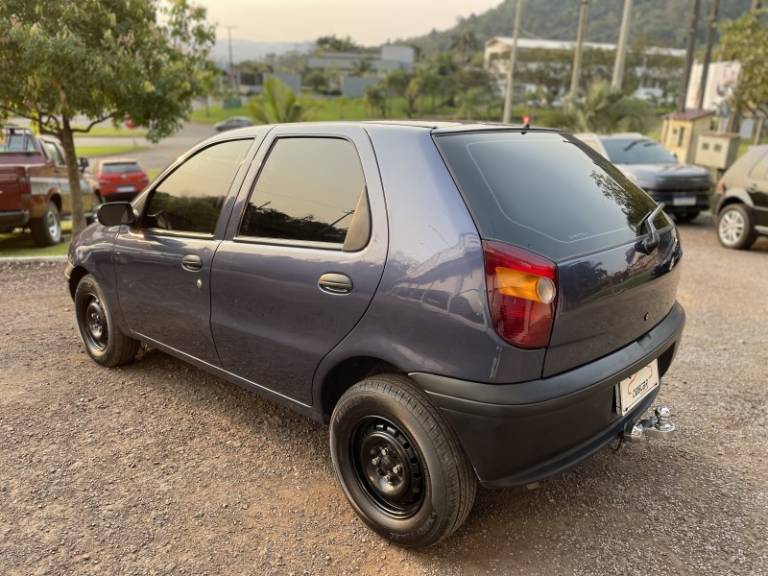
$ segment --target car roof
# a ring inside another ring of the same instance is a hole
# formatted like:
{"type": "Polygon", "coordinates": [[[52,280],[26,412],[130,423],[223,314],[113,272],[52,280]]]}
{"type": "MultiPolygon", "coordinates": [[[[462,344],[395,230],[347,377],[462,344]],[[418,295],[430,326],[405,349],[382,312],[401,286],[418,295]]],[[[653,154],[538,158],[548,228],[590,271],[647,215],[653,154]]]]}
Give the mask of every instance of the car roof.
{"type": "MultiPolygon", "coordinates": [[[[409,120],[372,120],[350,121],[303,122],[295,124],[302,126],[335,127],[347,127],[356,126],[363,127],[384,126],[420,129],[437,133],[466,132],[505,130],[519,131],[523,129],[541,132],[561,132],[560,130],[549,128],[525,128],[524,126],[500,123],[468,121],[443,121],[409,120]]],[[[263,129],[285,124],[261,124],[232,130],[220,135],[213,136],[209,141],[239,137],[257,136],[263,129]]]]}

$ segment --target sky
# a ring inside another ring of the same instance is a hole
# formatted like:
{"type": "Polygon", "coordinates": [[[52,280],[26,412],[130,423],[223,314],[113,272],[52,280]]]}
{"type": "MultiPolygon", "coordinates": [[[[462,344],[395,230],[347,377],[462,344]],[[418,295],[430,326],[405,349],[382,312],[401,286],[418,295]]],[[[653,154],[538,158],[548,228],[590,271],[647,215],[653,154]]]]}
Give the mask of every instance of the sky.
{"type": "Polygon", "coordinates": [[[226,25],[237,26],[232,31],[232,37],[260,42],[294,42],[311,41],[322,35],[350,36],[357,42],[366,45],[377,45],[386,41],[429,33],[432,28],[445,29],[455,24],[458,17],[478,13],[499,4],[502,0],[196,0],[208,9],[209,20],[220,25],[217,31],[219,38],[226,38],[226,25]]]}

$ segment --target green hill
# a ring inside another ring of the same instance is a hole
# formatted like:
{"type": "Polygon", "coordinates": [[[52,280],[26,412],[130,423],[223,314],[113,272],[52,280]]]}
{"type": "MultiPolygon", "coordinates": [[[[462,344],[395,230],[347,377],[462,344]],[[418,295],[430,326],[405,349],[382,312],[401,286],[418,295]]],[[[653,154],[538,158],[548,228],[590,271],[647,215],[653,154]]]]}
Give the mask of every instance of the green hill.
{"type": "MultiPolygon", "coordinates": [[[[630,43],[685,48],[691,0],[635,0],[633,4],[630,43]]],[[[513,29],[516,0],[504,0],[501,4],[483,13],[461,19],[453,28],[442,31],[434,30],[426,35],[405,40],[425,53],[448,49],[453,35],[465,28],[473,30],[481,42],[498,35],[510,36],[513,29]]],[[[523,37],[568,40],[575,40],[579,6],[579,0],[525,0],[521,25],[523,37]]],[[[586,40],[596,42],[616,42],[623,5],[622,0],[590,0],[589,7],[586,40]]],[[[747,11],[751,0],[720,0],[720,20],[735,18],[747,11]]],[[[698,31],[698,41],[704,41],[707,17],[711,0],[702,0],[698,31]]]]}

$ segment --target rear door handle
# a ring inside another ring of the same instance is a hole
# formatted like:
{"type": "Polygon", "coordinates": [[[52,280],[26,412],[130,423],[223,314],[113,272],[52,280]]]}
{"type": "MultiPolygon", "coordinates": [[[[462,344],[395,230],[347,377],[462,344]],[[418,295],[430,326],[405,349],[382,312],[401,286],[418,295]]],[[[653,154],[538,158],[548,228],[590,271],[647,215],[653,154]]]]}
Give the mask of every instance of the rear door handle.
{"type": "Polygon", "coordinates": [[[183,257],[181,267],[186,270],[194,272],[198,271],[202,269],[202,262],[201,258],[197,255],[193,254],[188,254],[183,257]]]}
{"type": "Polygon", "coordinates": [[[321,276],[318,281],[318,286],[323,291],[332,294],[346,294],[351,292],[353,287],[352,281],[347,275],[336,273],[326,273],[321,276]]]}

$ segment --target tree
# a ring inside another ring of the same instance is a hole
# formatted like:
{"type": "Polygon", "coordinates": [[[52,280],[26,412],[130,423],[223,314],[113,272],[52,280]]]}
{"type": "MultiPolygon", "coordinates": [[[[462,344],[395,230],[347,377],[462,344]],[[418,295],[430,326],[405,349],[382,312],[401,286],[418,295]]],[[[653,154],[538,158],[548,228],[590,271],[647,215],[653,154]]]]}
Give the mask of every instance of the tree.
{"type": "Polygon", "coordinates": [[[365,76],[374,69],[370,61],[366,59],[361,59],[353,63],[352,74],[356,76],[365,76]]]}
{"type": "Polygon", "coordinates": [[[254,98],[249,101],[249,107],[251,114],[255,120],[263,124],[297,122],[304,120],[307,108],[298,100],[292,89],[276,77],[270,76],[265,80],[263,94],[254,98]]]}
{"type": "Polygon", "coordinates": [[[325,93],[329,87],[329,82],[325,73],[321,70],[317,69],[312,69],[303,77],[304,85],[310,88],[314,93],[325,93]]]}
{"type": "Polygon", "coordinates": [[[215,38],[214,28],[205,21],[205,9],[191,6],[186,0],[174,0],[161,3],[153,0],[113,0],[107,3],[96,0],[3,0],[0,5],[0,104],[2,114],[30,118],[43,132],[58,136],[65,151],[73,216],[73,236],[85,227],[74,138],[76,132],[87,132],[98,123],[110,120],[116,123],[130,116],[134,124],[148,128],[147,137],[154,141],[175,131],[190,109],[192,100],[205,92],[206,60],[215,38]],[[75,116],[86,116],[90,122],[85,128],[73,125],[75,116]]]}
{"type": "Polygon", "coordinates": [[[738,111],[760,112],[764,115],[768,115],[768,24],[761,20],[759,12],[750,12],[738,19],[724,24],[719,46],[720,58],[738,60],[741,66],[738,81],[730,100],[734,108],[738,111]]]}
{"type": "Polygon", "coordinates": [[[386,89],[380,84],[367,86],[364,91],[364,99],[367,106],[373,111],[378,111],[381,117],[386,117],[387,113],[387,104],[386,89]]]}
{"type": "Polygon", "coordinates": [[[588,90],[586,96],[577,113],[581,129],[601,133],[608,133],[622,130],[643,132],[647,131],[654,117],[653,109],[649,104],[641,100],[623,95],[620,91],[614,91],[607,82],[601,81],[592,84],[588,90]]]}
{"type": "Polygon", "coordinates": [[[388,95],[401,97],[404,96],[410,80],[410,76],[403,69],[395,69],[388,72],[384,79],[384,84],[387,90],[388,95]]]}
{"type": "Polygon", "coordinates": [[[480,43],[475,33],[472,29],[466,27],[454,35],[451,40],[450,49],[455,51],[461,64],[467,64],[469,61],[473,53],[480,49],[480,43]]]}
{"type": "Polygon", "coordinates": [[[406,105],[406,115],[410,118],[418,113],[418,101],[422,93],[422,78],[418,75],[411,78],[405,91],[406,105]]]}
{"type": "Polygon", "coordinates": [[[361,46],[354,42],[349,36],[342,38],[340,38],[335,35],[320,36],[315,42],[315,51],[321,51],[344,52],[356,51],[360,50],[361,46]]]}

